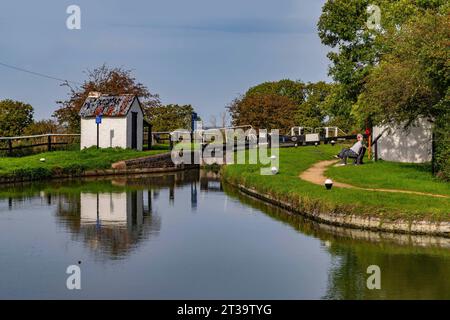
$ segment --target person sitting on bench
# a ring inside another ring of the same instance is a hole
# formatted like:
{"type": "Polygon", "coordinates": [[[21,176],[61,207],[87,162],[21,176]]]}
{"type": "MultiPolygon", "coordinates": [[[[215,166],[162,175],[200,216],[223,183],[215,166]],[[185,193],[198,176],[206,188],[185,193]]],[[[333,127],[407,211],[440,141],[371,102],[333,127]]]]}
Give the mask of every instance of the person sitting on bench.
{"type": "Polygon", "coordinates": [[[340,153],[336,156],[334,157],[342,159],[342,163],[339,165],[346,165],[347,163],[347,158],[355,158],[357,159],[361,152],[363,147],[363,135],[358,133],[357,138],[357,142],[350,148],[343,148],[340,153]]]}

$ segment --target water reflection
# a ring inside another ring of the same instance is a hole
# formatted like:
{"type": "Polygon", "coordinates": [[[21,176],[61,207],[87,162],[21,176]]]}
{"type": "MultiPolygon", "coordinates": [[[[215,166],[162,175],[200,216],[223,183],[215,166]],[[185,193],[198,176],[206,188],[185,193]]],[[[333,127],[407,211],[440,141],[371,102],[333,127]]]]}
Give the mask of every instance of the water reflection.
{"type": "Polygon", "coordinates": [[[448,275],[450,270],[450,238],[414,235],[400,235],[344,228],[326,225],[306,219],[244,195],[225,185],[225,191],[230,197],[238,199],[251,207],[256,208],[278,220],[290,225],[301,232],[321,240],[322,246],[331,256],[331,262],[329,267],[326,293],[320,298],[327,299],[450,299],[450,279],[448,275]],[[381,270],[381,290],[368,290],[366,284],[367,276],[367,267],[371,265],[378,265],[381,270]]]}
{"type": "MultiPolygon", "coordinates": [[[[17,296],[23,297],[36,270],[50,270],[46,281],[65,268],[68,263],[86,252],[95,258],[88,268],[98,268],[93,274],[99,278],[90,280],[98,286],[114,287],[116,279],[119,293],[140,298],[258,298],[390,299],[427,298],[450,299],[450,238],[398,235],[341,228],[317,223],[248,197],[220,181],[218,174],[212,171],[193,171],[151,176],[116,177],[108,179],[61,181],[23,186],[12,186],[0,192],[0,229],[0,254],[9,264],[0,264],[0,282],[20,287],[12,280],[19,278],[15,271],[27,255],[38,255],[39,250],[49,250],[47,259],[33,259],[29,269],[20,274],[31,275],[22,282],[23,290],[17,289],[17,296]],[[382,290],[368,290],[366,286],[368,265],[379,265],[382,273],[382,290]],[[28,249],[43,232],[52,233],[55,221],[61,232],[37,244],[38,249],[28,249]],[[75,243],[75,253],[68,255],[66,248],[57,247],[58,241],[64,242],[75,243]],[[56,268],[53,263],[39,268],[53,258],[58,256],[65,264],[56,268]],[[28,230],[37,234],[26,235],[24,229],[27,224],[31,226],[28,230]],[[138,291],[131,283],[143,284],[138,291]],[[121,270],[138,270],[135,274],[121,270]],[[23,221],[18,215],[24,211],[23,221]],[[44,246],[54,244],[51,250],[44,246]],[[116,261],[121,267],[114,268],[116,261]],[[41,215],[33,217],[38,210],[41,215]],[[94,265],[100,259],[102,264],[94,265]]],[[[87,296],[106,297],[105,293],[95,296],[98,291],[86,289],[82,292],[87,296]]],[[[0,289],[0,297],[7,297],[9,292],[4,284],[0,289]]]]}
{"type": "MultiPolygon", "coordinates": [[[[94,185],[103,184],[109,184],[124,191],[98,192],[82,192],[68,195],[62,194],[55,199],[57,206],[56,215],[60,224],[69,229],[74,239],[82,241],[97,254],[114,259],[122,259],[143,241],[147,240],[152,236],[157,236],[161,228],[161,217],[151,204],[158,199],[161,189],[169,189],[169,204],[173,206],[175,198],[175,191],[177,187],[191,184],[191,208],[195,209],[197,205],[197,187],[199,176],[199,171],[193,171],[158,176],[136,177],[121,177],[104,181],[96,181],[94,185]]],[[[51,194],[46,194],[47,203],[51,204],[51,194]]]]}
{"type": "Polygon", "coordinates": [[[151,190],[145,192],[140,190],[133,191],[98,193],[83,192],[73,195],[63,195],[58,197],[56,214],[59,223],[68,229],[74,240],[81,240],[96,253],[115,259],[122,258],[138,245],[140,241],[147,239],[152,235],[157,235],[160,229],[161,223],[160,217],[152,212],[151,203],[151,190]]]}

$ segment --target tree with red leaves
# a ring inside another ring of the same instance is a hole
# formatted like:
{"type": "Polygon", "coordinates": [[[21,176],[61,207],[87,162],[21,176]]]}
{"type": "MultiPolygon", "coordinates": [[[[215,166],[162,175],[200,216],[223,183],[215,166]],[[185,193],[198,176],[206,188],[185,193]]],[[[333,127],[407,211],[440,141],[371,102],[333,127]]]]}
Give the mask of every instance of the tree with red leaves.
{"type": "Polygon", "coordinates": [[[76,133],[80,131],[80,119],[79,112],[84,102],[88,96],[89,92],[98,92],[109,95],[133,94],[139,97],[142,101],[145,108],[160,104],[159,95],[150,93],[146,86],[136,80],[132,75],[132,71],[119,67],[111,68],[105,64],[95,69],[86,71],[87,76],[87,80],[79,87],[74,88],[67,82],[61,85],[69,87],[69,96],[67,100],[56,102],[60,105],[53,115],[57,120],[60,126],[64,127],[67,132],[76,133]]]}

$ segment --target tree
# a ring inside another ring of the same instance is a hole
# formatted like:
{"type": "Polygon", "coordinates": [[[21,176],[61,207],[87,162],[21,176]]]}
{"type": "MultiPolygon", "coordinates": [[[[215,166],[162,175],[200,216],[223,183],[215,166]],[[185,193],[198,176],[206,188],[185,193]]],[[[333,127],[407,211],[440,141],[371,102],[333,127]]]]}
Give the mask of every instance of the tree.
{"type": "Polygon", "coordinates": [[[298,81],[294,81],[287,79],[273,82],[265,82],[251,88],[246,92],[245,96],[249,96],[255,94],[267,94],[283,96],[288,98],[297,105],[301,105],[305,100],[304,92],[305,86],[304,82],[298,81]]]}
{"type": "Polygon", "coordinates": [[[287,97],[274,94],[255,93],[250,95],[235,99],[227,108],[231,115],[233,125],[251,125],[256,129],[279,129],[281,133],[287,133],[291,127],[295,126],[295,121],[294,117],[299,107],[291,100],[287,97]]]}
{"type": "MultiPolygon", "coordinates": [[[[321,16],[318,23],[319,36],[324,44],[336,49],[329,53],[328,56],[332,63],[329,70],[329,73],[335,81],[345,86],[344,94],[343,98],[351,102],[355,101],[360,91],[361,86],[370,66],[374,63],[376,56],[376,51],[374,47],[374,39],[371,31],[366,28],[366,22],[368,18],[367,8],[370,3],[369,0],[356,0],[352,1],[344,0],[337,0],[335,1],[327,1],[323,7],[321,16]]],[[[347,107],[351,108],[351,104],[347,107]]]]}
{"type": "Polygon", "coordinates": [[[296,123],[304,127],[319,127],[323,125],[327,117],[329,118],[329,111],[324,103],[326,99],[330,93],[332,86],[322,81],[315,83],[310,83],[306,84],[303,93],[305,101],[301,104],[297,113],[296,123]]]}
{"type": "Polygon", "coordinates": [[[365,85],[366,79],[374,66],[378,65],[382,57],[389,49],[388,44],[383,41],[383,35],[395,33],[400,29],[402,25],[414,17],[430,12],[435,13],[445,11],[449,1],[441,0],[404,0],[400,1],[384,0],[336,0],[327,1],[323,7],[321,16],[318,23],[318,30],[322,43],[335,49],[327,55],[332,63],[328,72],[340,86],[339,91],[333,96],[338,99],[339,105],[347,110],[341,109],[341,113],[350,114],[351,108],[356,102],[365,85]],[[367,9],[371,5],[377,5],[381,10],[381,28],[369,29],[366,23],[370,15],[367,9]]]}
{"type": "Polygon", "coordinates": [[[79,112],[84,102],[88,96],[89,92],[95,91],[110,95],[133,94],[143,99],[146,107],[148,107],[159,104],[159,96],[155,94],[150,93],[146,86],[136,81],[132,74],[131,70],[124,69],[120,67],[116,68],[111,68],[104,64],[96,69],[86,71],[87,79],[80,88],[72,88],[68,83],[62,84],[68,87],[70,91],[68,99],[64,101],[59,101],[60,107],[55,111],[53,115],[61,126],[65,127],[67,131],[74,133],[79,132],[80,128],[80,121],[79,112]]]}
{"type": "Polygon", "coordinates": [[[34,111],[32,106],[28,104],[21,102],[7,99],[0,101],[0,136],[19,136],[23,134],[26,127],[30,125],[33,121],[33,117],[34,111]]]}
{"type": "Polygon", "coordinates": [[[450,147],[449,143],[450,139],[450,94],[447,92],[445,100],[446,108],[442,115],[436,119],[434,125],[435,151],[433,167],[433,171],[437,177],[445,181],[450,181],[450,147]]]}
{"type": "Polygon", "coordinates": [[[227,111],[226,113],[225,111],[220,113],[220,125],[223,129],[224,128],[228,126],[228,118],[227,111]]]}
{"type": "Polygon", "coordinates": [[[390,49],[388,53],[383,56],[381,61],[366,78],[366,83],[355,107],[355,114],[362,118],[372,117],[377,123],[388,122],[404,123],[408,124],[420,116],[431,119],[439,118],[448,108],[448,93],[450,81],[450,61],[448,57],[448,40],[450,36],[450,15],[435,15],[430,13],[413,19],[402,26],[401,30],[394,34],[390,34],[384,37],[384,41],[390,49]]]}
{"type": "Polygon", "coordinates": [[[217,117],[214,115],[210,115],[209,119],[208,124],[211,128],[217,128],[218,126],[217,121],[217,117]]]}
{"type": "Polygon", "coordinates": [[[60,133],[61,129],[55,120],[49,119],[48,120],[44,120],[36,121],[32,123],[25,129],[24,134],[29,135],[36,135],[52,133],[60,133]]]}
{"type": "Polygon", "coordinates": [[[155,132],[165,132],[172,131],[178,129],[185,129],[190,130],[191,126],[191,118],[194,111],[193,107],[190,105],[183,105],[172,104],[168,105],[162,105],[148,106],[145,108],[146,116],[149,120],[153,127],[152,130],[155,132]]]}
{"type": "Polygon", "coordinates": [[[391,122],[408,125],[420,116],[435,122],[435,130],[437,146],[436,154],[437,158],[436,168],[440,175],[450,178],[450,147],[447,146],[450,132],[450,93],[449,89],[450,79],[450,61],[448,57],[448,39],[450,39],[450,14],[434,14],[428,13],[417,17],[404,24],[398,32],[385,35],[384,40],[389,50],[367,78],[363,90],[354,109],[354,113],[361,119],[370,118],[376,123],[391,122]]]}
{"type": "MultiPolygon", "coordinates": [[[[295,110],[290,108],[289,113],[290,120],[286,123],[293,126],[299,125],[303,126],[316,127],[322,126],[326,120],[330,119],[329,111],[335,111],[330,107],[331,103],[325,103],[333,88],[333,85],[324,82],[310,83],[306,84],[300,81],[284,80],[273,82],[265,82],[251,88],[242,96],[232,101],[227,108],[231,115],[233,124],[241,123],[242,124],[254,124],[249,122],[248,114],[241,110],[241,105],[244,101],[244,107],[249,107],[249,102],[258,102],[253,96],[265,96],[267,101],[273,100],[275,96],[284,99],[277,99],[277,104],[281,101],[290,101],[289,106],[295,105],[295,110]]],[[[272,117],[275,117],[276,109],[270,115],[268,122],[272,122],[272,117]]],[[[252,112],[257,112],[256,108],[252,108],[252,112]]],[[[279,128],[285,130],[290,128],[279,128]]]]}
{"type": "Polygon", "coordinates": [[[210,115],[208,123],[209,126],[213,128],[218,128],[216,127],[224,128],[228,126],[228,117],[227,112],[221,112],[218,117],[215,115],[210,115]]]}
{"type": "Polygon", "coordinates": [[[338,83],[334,83],[330,85],[329,93],[322,104],[323,108],[326,110],[327,114],[328,121],[326,122],[327,126],[336,126],[340,128],[346,132],[355,132],[359,131],[360,127],[356,125],[355,117],[351,114],[352,108],[351,109],[352,104],[349,100],[344,85],[338,83]]]}

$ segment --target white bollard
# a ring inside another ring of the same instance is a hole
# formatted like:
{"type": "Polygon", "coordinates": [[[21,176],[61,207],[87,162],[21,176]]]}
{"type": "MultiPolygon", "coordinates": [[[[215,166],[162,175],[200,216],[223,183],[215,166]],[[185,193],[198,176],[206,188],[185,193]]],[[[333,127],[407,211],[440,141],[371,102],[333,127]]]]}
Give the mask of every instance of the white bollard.
{"type": "Polygon", "coordinates": [[[330,179],[326,179],[325,183],[324,183],[327,190],[330,190],[331,189],[333,185],[333,181],[330,179]]]}

